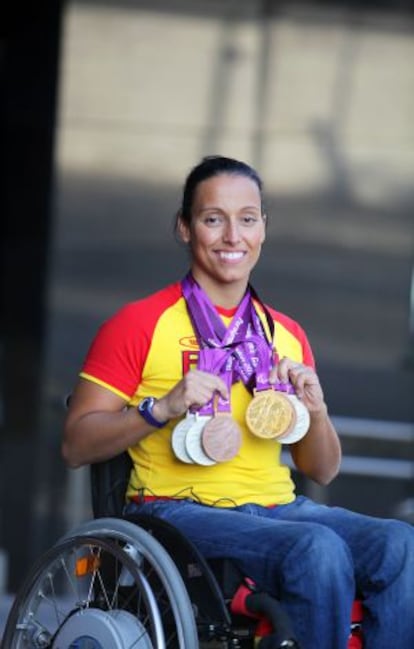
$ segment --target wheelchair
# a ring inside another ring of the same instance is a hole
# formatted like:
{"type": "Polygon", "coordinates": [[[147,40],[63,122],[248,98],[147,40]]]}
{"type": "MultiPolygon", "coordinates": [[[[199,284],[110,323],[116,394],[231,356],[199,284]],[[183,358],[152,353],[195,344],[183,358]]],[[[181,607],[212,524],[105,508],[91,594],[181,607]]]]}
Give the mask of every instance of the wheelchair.
{"type": "MultiPolygon", "coordinates": [[[[288,617],[277,600],[256,589],[255,584],[242,575],[230,559],[206,560],[192,543],[170,524],[153,516],[122,516],[124,497],[131,466],[129,456],[125,453],[111,460],[91,466],[91,480],[93,520],[79,525],[66,534],[36,562],[16,596],[6,623],[1,649],[199,649],[265,649],[300,648],[288,617]]],[[[360,602],[355,601],[351,623],[348,649],[363,649],[361,632],[362,612],[360,602]]]]}

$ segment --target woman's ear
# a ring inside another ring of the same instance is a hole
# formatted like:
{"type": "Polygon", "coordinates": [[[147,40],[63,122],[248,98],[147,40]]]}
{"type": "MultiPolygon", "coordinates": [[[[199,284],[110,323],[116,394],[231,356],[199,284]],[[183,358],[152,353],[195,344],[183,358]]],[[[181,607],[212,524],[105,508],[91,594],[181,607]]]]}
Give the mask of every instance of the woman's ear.
{"type": "Polygon", "coordinates": [[[264,225],[262,238],[261,240],[261,244],[263,244],[266,238],[267,224],[267,216],[264,212],[262,216],[264,225]]]}
{"type": "Polygon", "coordinates": [[[181,213],[180,213],[177,218],[177,231],[178,235],[181,240],[182,241],[187,244],[189,243],[191,239],[190,228],[188,224],[182,219],[181,213]]]}

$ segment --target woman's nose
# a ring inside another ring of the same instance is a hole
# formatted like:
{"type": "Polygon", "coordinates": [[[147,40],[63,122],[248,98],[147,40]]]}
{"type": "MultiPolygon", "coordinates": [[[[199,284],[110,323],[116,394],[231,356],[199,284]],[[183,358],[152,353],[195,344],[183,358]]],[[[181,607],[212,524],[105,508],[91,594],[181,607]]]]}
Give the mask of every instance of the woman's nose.
{"type": "Polygon", "coordinates": [[[231,243],[237,243],[240,239],[240,234],[239,227],[237,223],[233,221],[227,221],[224,232],[224,241],[231,243]]]}

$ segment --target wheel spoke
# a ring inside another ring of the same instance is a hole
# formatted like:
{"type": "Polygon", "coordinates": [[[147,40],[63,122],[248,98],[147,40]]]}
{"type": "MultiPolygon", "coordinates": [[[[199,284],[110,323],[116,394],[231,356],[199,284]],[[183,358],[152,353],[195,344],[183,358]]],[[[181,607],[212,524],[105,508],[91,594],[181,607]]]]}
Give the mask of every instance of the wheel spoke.
{"type": "Polygon", "coordinates": [[[169,556],[159,543],[145,531],[131,524],[114,519],[114,529],[101,531],[100,521],[94,521],[81,533],[63,539],[46,553],[35,565],[15,601],[8,619],[3,640],[8,649],[38,649],[55,646],[64,648],[79,646],[88,639],[96,642],[96,646],[120,649],[197,649],[198,643],[191,604],[178,572],[169,556]]]}

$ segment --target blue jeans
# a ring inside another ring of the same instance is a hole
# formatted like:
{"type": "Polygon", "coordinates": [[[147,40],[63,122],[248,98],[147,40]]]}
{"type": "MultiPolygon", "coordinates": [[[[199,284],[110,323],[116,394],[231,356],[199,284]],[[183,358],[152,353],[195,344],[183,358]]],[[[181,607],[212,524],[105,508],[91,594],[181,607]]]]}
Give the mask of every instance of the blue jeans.
{"type": "Polygon", "coordinates": [[[356,589],[362,594],[366,610],[363,623],[366,649],[414,649],[414,526],[395,520],[374,518],[335,507],[326,507],[299,495],[293,503],[272,508],[251,504],[230,508],[215,508],[187,500],[164,500],[128,505],[127,513],[137,512],[155,515],[170,522],[195,543],[206,558],[229,557],[235,560],[245,575],[251,577],[262,589],[279,598],[289,615],[303,649],[346,649],[350,626],[351,608],[356,589]]]}

